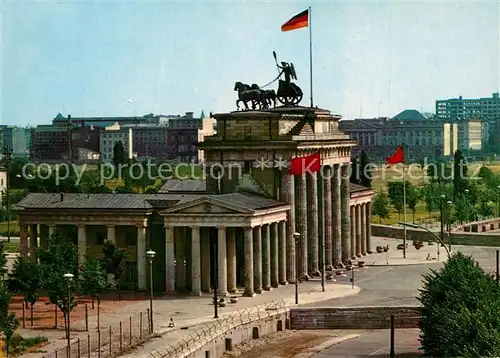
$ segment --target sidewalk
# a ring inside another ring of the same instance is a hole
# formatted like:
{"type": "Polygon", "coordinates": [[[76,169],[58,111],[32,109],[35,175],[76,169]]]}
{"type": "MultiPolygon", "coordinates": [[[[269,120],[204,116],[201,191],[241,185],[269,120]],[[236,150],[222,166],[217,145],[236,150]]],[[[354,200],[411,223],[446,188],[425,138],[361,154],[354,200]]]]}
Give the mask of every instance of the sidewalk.
{"type": "MultiPolygon", "coordinates": [[[[126,356],[135,357],[142,354],[146,356],[153,350],[160,350],[164,347],[174,343],[191,332],[183,327],[191,327],[214,321],[213,315],[214,309],[212,302],[212,295],[205,294],[199,297],[187,297],[172,296],[155,298],[153,302],[154,320],[155,331],[162,335],[161,339],[154,339],[126,356]],[[171,317],[175,325],[173,329],[168,327],[171,317]]],[[[251,298],[242,297],[242,292],[232,295],[238,297],[238,302],[234,304],[228,303],[227,307],[219,308],[219,319],[232,312],[282,300],[288,306],[293,306],[295,301],[295,288],[292,283],[251,298]]],[[[304,304],[359,294],[360,288],[331,282],[325,282],[325,292],[321,292],[321,285],[319,280],[314,280],[307,282],[299,283],[299,304],[304,304]]],[[[23,355],[30,358],[42,358],[46,354],[65,347],[67,343],[62,330],[37,330],[21,329],[20,334],[24,337],[46,336],[50,343],[45,346],[39,352],[23,355]]],[[[146,310],[149,306],[149,301],[140,301],[115,312],[100,315],[101,329],[111,326],[118,326],[120,321],[127,322],[130,316],[146,310]]],[[[95,333],[97,325],[96,319],[89,319],[89,332],[80,332],[85,326],[85,321],[72,322],[72,340],[80,339],[85,342],[89,333],[95,333]]]]}
{"type": "Polygon", "coordinates": [[[397,245],[402,244],[402,240],[380,237],[372,237],[372,242],[371,246],[373,253],[362,258],[367,266],[396,266],[405,265],[426,264],[438,262],[445,262],[447,259],[446,249],[437,243],[433,245],[429,245],[426,241],[423,247],[418,250],[413,246],[411,240],[407,240],[406,258],[403,258],[403,250],[398,250],[397,245]],[[376,252],[376,246],[386,246],[389,245],[389,249],[387,252],[379,253],[376,252]],[[437,252],[439,248],[439,261],[437,258],[437,252]]]}

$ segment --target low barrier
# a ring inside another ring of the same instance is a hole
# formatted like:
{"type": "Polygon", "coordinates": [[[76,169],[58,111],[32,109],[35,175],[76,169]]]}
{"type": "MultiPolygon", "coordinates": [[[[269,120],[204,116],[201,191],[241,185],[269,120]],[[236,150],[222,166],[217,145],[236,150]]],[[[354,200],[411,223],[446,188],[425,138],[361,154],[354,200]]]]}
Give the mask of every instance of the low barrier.
{"type": "Polygon", "coordinates": [[[291,329],[299,330],[328,329],[390,329],[391,314],[395,316],[395,328],[418,328],[421,310],[421,306],[396,306],[394,307],[353,307],[343,308],[325,307],[303,308],[292,308],[290,311],[290,323],[291,329]]]}
{"type": "MultiPolygon", "coordinates": [[[[481,233],[471,232],[456,231],[450,233],[451,243],[453,245],[489,246],[500,246],[500,232],[481,233]]],[[[402,231],[402,226],[392,226],[373,224],[371,225],[372,231],[372,236],[387,237],[398,239],[401,239],[402,231]]],[[[436,238],[430,233],[422,229],[407,228],[407,239],[411,241],[414,240],[427,242],[430,241],[436,241],[436,238]]],[[[449,243],[448,234],[449,233],[445,232],[444,241],[445,243],[449,243]]],[[[435,234],[439,236],[439,231],[435,234]]]]}
{"type": "Polygon", "coordinates": [[[157,358],[212,357],[219,357],[226,351],[231,351],[234,345],[271,333],[285,329],[285,324],[289,310],[286,305],[285,301],[280,301],[274,302],[237,311],[205,324],[181,340],[165,349],[161,350],[156,350],[150,353],[151,357],[157,358]]]}

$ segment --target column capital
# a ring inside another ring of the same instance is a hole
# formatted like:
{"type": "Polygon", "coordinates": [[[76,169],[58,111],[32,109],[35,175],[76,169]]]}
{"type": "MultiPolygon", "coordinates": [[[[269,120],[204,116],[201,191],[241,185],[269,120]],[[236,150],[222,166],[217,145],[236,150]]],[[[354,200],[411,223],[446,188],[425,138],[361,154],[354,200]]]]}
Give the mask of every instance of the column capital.
{"type": "Polygon", "coordinates": [[[217,226],[215,227],[219,230],[225,230],[228,228],[225,226],[217,226]]]}
{"type": "Polygon", "coordinates": [[[86,226],[86,224],[84,223],[76,223],[76,226],[80,229],[81,228],[85,228],[86,226]]]}
{"type": "Polygon", "coordinates": [[[112,224],[106,224],[105,226],[108,228],[114,228],[118,225],[112,224]]]}
{"type": "MultiPolygon", "coordinates": [[[[145,223],[136,223],[135,225],[138,229],[145,228],[143,229],[147,228],[147,224],[145,223]]],[[[111,226],[115,226],[113,225],[108,225],[111,226]]]]}

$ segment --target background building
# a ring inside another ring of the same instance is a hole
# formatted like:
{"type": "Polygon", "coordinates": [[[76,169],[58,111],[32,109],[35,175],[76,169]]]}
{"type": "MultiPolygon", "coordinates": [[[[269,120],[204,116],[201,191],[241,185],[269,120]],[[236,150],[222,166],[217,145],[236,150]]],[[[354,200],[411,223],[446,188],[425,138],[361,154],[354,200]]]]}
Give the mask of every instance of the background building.
{"type": "Polygon", "coordinates": [[[392,118],[383,117],[370,119],[340,120],[339,129],[349,135],[351,139],[357,140],[360,144],[352,151],[356,156],[362,149],[369,154],[370,158],[382,161],[394,152],[400,145],[405,144],[407,151],[406,156],[407,160],[419,161],[426,157],[435,159],[440,157],[452,155],[458,149],[459,137],[458,128],[456,124],[443,123],[439,121],[429,120],[416,110],[406,110],[392,118]]]}
{"type": "MultiPolygon", "coordinates": [[[[491,97],[487,98],[465,99],[461,96],[457,98],[436,101],[436,119],[443,121],[457,122],[467,120],[482,121],[483,140],[483,144],[500,144],[500,139],[498,135],[500,132],[500,97],[499,93],[493,93],[491,97]]],[[[476,128],[472,131],[477,134],[476,128]]],[[[472,126],[477,128],[477,123],[472,126]]]]}

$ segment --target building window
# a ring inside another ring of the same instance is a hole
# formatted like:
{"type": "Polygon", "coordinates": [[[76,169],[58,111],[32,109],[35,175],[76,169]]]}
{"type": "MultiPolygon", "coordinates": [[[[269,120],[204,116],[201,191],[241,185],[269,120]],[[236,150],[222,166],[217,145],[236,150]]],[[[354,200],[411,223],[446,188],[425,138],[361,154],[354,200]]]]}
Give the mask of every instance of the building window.
{"type": "Polygon", "coordinates": [[[103,233],[101,232],[97,232],[96,235],[96,244],[99,245],[104,245],[105,237],[103,233]]]}
{"type": "Polygon", "coordinates": [[[133,246],[137,245],[137,239],[135,235],[133,233],[129,232],[125,235],[126,246],[133,246]]]}

